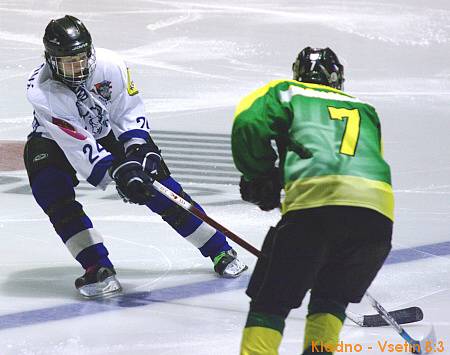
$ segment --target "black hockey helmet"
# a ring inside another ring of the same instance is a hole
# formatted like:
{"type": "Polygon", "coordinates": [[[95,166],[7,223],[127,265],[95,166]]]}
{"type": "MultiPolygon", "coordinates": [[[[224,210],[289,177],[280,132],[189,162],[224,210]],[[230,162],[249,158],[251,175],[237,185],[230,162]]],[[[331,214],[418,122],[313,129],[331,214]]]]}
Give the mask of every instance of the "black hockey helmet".
{"type": "Polygon", "coordinates": [[[329,48],[317,48],[305,47],[298,55],[292,66],[294,80],[325,85],[341,90],[343,88],[344,76],[344,68],[335,53],[329,48]]]}
{"type": "Polygon", "coordinates": [[[56,79],[57,79],[72,87],[78,86],[85,82],[92,73],[95,67],[95,54],[90,33],[82,22],[74,16],[67,15],[61,18],[53,20],[47,25],[43,39],[45,50],[45,57],[56,79]]]}

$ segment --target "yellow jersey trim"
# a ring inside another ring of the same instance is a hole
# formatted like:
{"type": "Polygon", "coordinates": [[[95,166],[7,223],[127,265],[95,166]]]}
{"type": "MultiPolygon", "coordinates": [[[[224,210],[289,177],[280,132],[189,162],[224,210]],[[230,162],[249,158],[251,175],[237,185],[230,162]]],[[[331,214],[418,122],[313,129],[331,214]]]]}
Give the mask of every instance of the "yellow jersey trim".
{"type": "Polygon", "coordinates": [[[339,90],[325,85],[310,83],[306,83],[288,79],[272,80],[266,85],[254,91],[247,96],[242,99],[235,110],[234,117],[235,118],[244,111],[250,108],[257,99],[263,96],[272,88],[281,83],[285,82],[294,84],[299,85],[308,89],[317,90],[323,90],[336,93],[348,97],[353,98],[353,97],[339,90]]]}
{"type": "Polygon", "coordinates": [[[290,211],[298,210],[330,205],[336,205],[362,207],[375,210],[394,221],[394,198],[392,188],[390,184],[380,181],[373,180],[361,177],[344,175],[330,175],[300,179],[286,184],[285,188],[286,196],[282,204],[282,213],[284,214],[290,211]]]}
{"type": "Polygon", "coordinates": [[[309,83],[301,82],[293,80],[287,80],[285,81],[296,83],[311,89],[322,90],[324,90],[340,94],[347,97],[354,98],[353,96],[349,95],[338,89],[328,86],[320,84],[309,83]]]}
{"type": "Polygon", "coordinates": [[[234,116],[235,118],[244,111],[251,107],[254,102],[259,98],[263,96],[272,88],[278,84],[283,82],[287,80],[273,80],[266,85],[258,89],[257,89],[241,100],[236,109],[234,116]]]}

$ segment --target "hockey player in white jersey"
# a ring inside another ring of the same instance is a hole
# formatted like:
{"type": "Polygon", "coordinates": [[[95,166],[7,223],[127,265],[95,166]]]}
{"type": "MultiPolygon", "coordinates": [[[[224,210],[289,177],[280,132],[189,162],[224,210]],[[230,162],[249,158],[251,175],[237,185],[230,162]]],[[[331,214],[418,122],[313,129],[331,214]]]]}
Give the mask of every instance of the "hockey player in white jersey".
{"type": "Polygon", "coordinates": [[[197,247],[203,256],[212,258],[214,269],[219,275],[230,278],[238,276],[248,267],[237,259],[236,253],[227,242],[225,236],[187,212],[152,188],[152,183],[155,179],[186,199],[192,201],[177,181],[172,178],[156,144],[152,141],[143,102],[130,77],[129,71],[122,59],[113,52],[101,49],[94,50],[90,33],[79,19],[68,15],[48,23],[43,40],[45,48],[45,63],[32,72],[27,85],[27,97],[34,109],[33,131],[29,134],[24,153],[24,159],[33,195],[40,206],[48,216],[55,230],[73,256],[85,270],[85,274],[75,281],[76,287],[84,297],[96,297],[118,293],[121,288],[101,235],[95,228],[76,198],[74,187],[78,184],[76,172],[92,185],[104,190],[110,182],[115,181],[118,193],[127,202],[145,205],[160,216],[183,237],[197,247]]]}

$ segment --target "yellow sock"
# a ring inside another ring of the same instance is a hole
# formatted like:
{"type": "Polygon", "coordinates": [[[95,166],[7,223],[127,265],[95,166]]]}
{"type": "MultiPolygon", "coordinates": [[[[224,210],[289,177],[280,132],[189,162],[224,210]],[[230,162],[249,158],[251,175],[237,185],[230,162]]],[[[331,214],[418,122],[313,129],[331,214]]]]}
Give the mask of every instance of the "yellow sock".
{"type": "Polygon", "coordinates": [[[273,329],[263,327],[253,326],[244,328],[242,340],[241,345],[240,355],[278,355],[278,349],[282,339],[281,333],[273,329]]]}
{"type": "Polygon", "coordinates": [[[339,340],[339,334],[343,325],[343,322],[335,316],[329,313],[316,313],[308,316],[305,328],[304,345],[304,350],[311,348],[313,353],[332,353],[337,347],[339,340]]]}

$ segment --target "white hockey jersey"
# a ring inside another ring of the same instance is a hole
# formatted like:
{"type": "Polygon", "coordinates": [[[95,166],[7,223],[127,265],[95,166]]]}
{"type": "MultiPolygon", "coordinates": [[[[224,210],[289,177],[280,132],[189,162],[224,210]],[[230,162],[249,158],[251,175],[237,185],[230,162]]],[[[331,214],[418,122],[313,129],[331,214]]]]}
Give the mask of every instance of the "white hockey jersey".
{"type": "Polygon", "coordinates": [[[93,73],[84,85],[74,91],[64,84],[53,79],[49,66],[45,63],[32,72],[27,84],[27,98],[34,108],[33,135],[38,134],[46,138],[54,140],[64,152],[67,158],[76,171],[92,185],[105,189],[111,179],[107,173],[107,169],[111,166],[113,157],[107,150],[98,144],[96,140],[104,137],[112,130],[115,136],[126,146],[137,141],[141,142],[149,136],[149,125],[145,115],[145,108],[142,100],[130,77],[130,73],[123,60],[114,52],[104,49],[96,49],[96,66],[93,73]]]}

